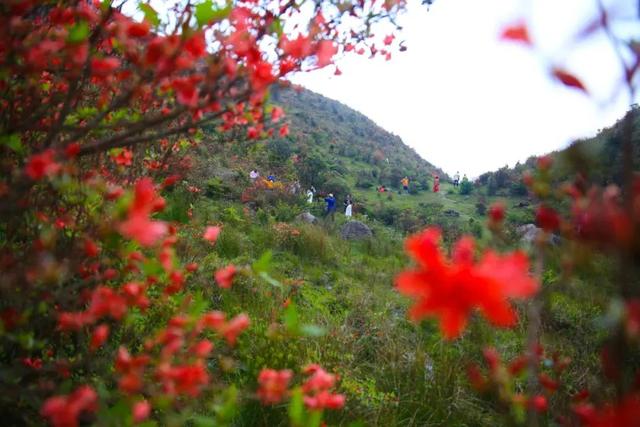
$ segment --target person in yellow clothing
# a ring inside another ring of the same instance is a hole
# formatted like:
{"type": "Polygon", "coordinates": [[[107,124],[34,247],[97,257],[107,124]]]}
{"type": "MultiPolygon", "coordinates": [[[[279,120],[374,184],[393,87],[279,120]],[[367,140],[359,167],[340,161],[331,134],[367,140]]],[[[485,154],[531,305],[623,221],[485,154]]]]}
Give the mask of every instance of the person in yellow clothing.
{"type": "Polygon", "coordinates": [[[401,181],[401,183],[403,187],[404,192],[407,194],[409,194],[409,190],[408,192],[409,186],[409,181],[408,177],[405,176],[401,181]]]}

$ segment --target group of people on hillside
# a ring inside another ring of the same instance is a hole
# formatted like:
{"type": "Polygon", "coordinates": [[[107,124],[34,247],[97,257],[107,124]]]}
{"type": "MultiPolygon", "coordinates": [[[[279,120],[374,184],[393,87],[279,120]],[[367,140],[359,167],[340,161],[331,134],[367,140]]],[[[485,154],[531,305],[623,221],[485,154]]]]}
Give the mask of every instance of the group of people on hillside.
{"type": "MultiPolygon", "coordinates": [[[[332,220],[334,220],[337,209],[337,204],[336,199],[333,193],[329,193],[324,199],[325,204],[326,202],[325,213],[325,217],[329,218],[332,220]]],[[[353,201],[351,195],[347,195],[344,201],[344,213],[347,218],[351,218],[353,215],[353,201]]],[[[312,185],[307,191],[306,195],[307,197],[307,203],[312,204],[315,196],[316,190],[312,185]]]]}
{"type": "MultiPolygon", "coordinates": [[[[323,199],[326,204],[325,213],[325,217],[334,220],[337,209],[337,204],[333,193],[330,193],[323,199]]],[[[353,216],[353,202],[351,195],[347,195],[344,201],[344,215],[349,218],[353,216]]],[[[316,193],[315,187],[311,186],[306,192],[306,200],[308,204],[312,204],[316,193]]],[[[409,195],[409,178],[406,176],[399,181],[405,194],[409,195]]],[[[433,192],[438,194],[440,186],[439,176],[434,174],[433,192]]],[[[259,173],[256,169],[252,169],[249,176],[252,182],[256,183],[260,177],[259,173]]],[[[275,175],[269,174],[266,180],[268,188],[271,188],[276,181],[275,175]]],[[[297,180],[291,187],[292,194],[297,194],[300,190],[300,185],[297,180]]],[[[460,186],[460,172],[455,173],[453,183],[454,187],[460,186]]],[[[377,188],[378,193],[383,193],[389,191],[383,184],[377,188]]],[[[463,178],[463,182],[467,180],[466,173],[463,178]]]]}
{"type": "MultiPolygon", "coordinates": [[[[459,187],[461,182],[460,179],[460,174],[458,170],[454,176],[453,183],[454,188],[455,187],[459,187]]],[[[462,179],[462,183],[463,182],[469,181],[465,173],[462,179]]]]}
{"type": "MultiPolygon", "coordinates": [[[[399,194],[403,193],[409,195],[409,180],[407,176],[406,176],[399,181],[402,187],[402,190],[399,190],[399,194]]],[[[434,179],[434,183],[432,189],[433,193],[439,193],[440,184],[439,175],[433,175],[434,179]]],[[[384,193],[389,191],[383,184],[376,188],[378,193],[384,193]]],[[[458,184],[453,184],[456,185],[458,184]]]]}

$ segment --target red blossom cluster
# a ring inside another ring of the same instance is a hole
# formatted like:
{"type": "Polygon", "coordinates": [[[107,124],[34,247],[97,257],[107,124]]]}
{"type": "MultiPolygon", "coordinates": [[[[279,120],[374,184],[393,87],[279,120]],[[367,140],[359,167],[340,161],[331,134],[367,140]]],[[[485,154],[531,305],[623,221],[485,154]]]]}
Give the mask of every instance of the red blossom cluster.
{"type": "Polygon", "coordinates": [[[588,190],[582,190],[576,185],[569,186],[566,190],[572,199],[571,216],[574,237],[578,240],[604,247],[631,250],[638,249],[633,247],[639,240],[637,234],[640,229],[640,177],[636,176],[633,184],[631,210],[624,205],[620,189],[616,185],[611,185],[603,189],[593,187],[588,190]]]}
{"type": "Polygon", "coordinates": [[[345,403],[345,396],[341,394],[332,393],[331,390],[335,385],[337,378],[335,374],[330,374],[317,364],[311,364],[304,369],[304,373],[309,376],[302,386],[302,390],[304,394],[304,402],[307,407],[312,410],[331,409],[341,409],[345,403]]]}
{"type": "Polygon", "coordinates": [[[164,199],[156,194],[155,188],[153,182],[147,178],[143,178],[136,183],[133,200],[128,211],[127,219],[119,224],[118,229],[123,236],[135,240],[143,246],[152,246],[167,233],[168,229],[166,223],[159,221],[153,221],[149,219],[149,214],[162,210],[165,205],[164,199]]]}
{"type": "Polygon", "coordinates": [[[618,426],[635,427],[640,426],[640,394],[634,393],[623,397],[620,402],[614,405],[610,404],[597,408],[590,404],[586,403],[579,404],[574,407],[574,411],[583,426],[588,427],[609,427],[618,426]]]}
{"type": "Polygon", "coordinates": [[[469,237],[462,238],[455,245],[450,260],[443,254],[439,246],[441,233],[437,228],[430,228],[407,239],[406,250],[418,263],[417,269],[403,272],[396,277],[396,288],[402,293],[416,299],[416,304],[411,308],[410,315],[415,321],[427,317],[437,317],[440,321],[440,328],[444,336],[448,339],[456,338],[462,333],[472,312],[477,309],[494,325],[502,327],[512,327],[517,319],[516,313],[509,303],[509,299],[524,299],[536,294],[539,284],[529,275],[529,261],[523,252],[514,252],[503,256],[492,251],[486,251],[478,262],[474,262],[474,240],[469,237]]]}
{"type": "MultiPolygon", "coordinates": [[[[119,349],[114,368],[120,374],[119,389],[126,394],[140,393],[145,387],[145,378],[149,375],[161,385],[163,394],[170,396],[188,395],[194,397],[199,395],[203,389],[209,385],[210,378],[206,365],[206,359],[210,357],[215,345],[208,339],[202,337],[203,332],[212,331],[217,333],[231,345],[235,344],[238,335],[248,327],[250,323],[247,314],[241,314],[228,321],[223,312],[208,312],[196,320],[184,315],[176,316],[169,320],[167,327],[156,334],[155,338],[145,341],[145,352],[136,356],[131,356],[123,346],[119,349]]],[[[146,386],[153,389],[153,380],[146,386]]]]}
{"type": "Polygon", "coordinates": [[[61,395],[51,397],[45,401],[41,409],[42,416],[48,419],[51,424],[55,427],[74,427],[79,425],[78,420],[79,416],[83,413],[92,413],[97,410],[98,396],[96,392],[89,386],[81,386],[72,393],[68,395],[61,395]]]}
{"type": "Polygon", "coordinates": [[[258,377],[259,388],[257,392],[259,398],[263,404],[276,404],[281,402],[287,394],[290,381],[293,375],[292,371],[286,369],[279,371],[272,369],[262,369],[258,377]]]}

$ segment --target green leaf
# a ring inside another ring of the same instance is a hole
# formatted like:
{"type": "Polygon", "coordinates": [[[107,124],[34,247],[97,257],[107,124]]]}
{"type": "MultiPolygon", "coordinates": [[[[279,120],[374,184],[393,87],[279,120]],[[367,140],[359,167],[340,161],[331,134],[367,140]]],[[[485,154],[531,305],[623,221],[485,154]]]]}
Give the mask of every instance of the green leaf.
{"type": "Polygon", "coordinates": [[[231,3],[227,3],[227,5],[223,8],[218,8],[214,6],[212,0],[206,0],[195,7],[195,14],[197,22],[199,26],[203,26],[209,24],[214,21],[219,21],[227,17],[231,10],[231,3]]]}
{"type": "Polygon", "coordinates": [[[258,274],[260,278],[261,278],[271,285],[277,288],[283,288],[283,285],[277,280],[272,277],[267,273],[263,271],[258,274]]]}
{"type": "Polygon", "coordinates": [[[289,417],[293,426],[302,426],[304,419],[304,412],[303,395],[301,389],[298,387],[293,390],[288,410],[289,417]]]}
{"type": "Polygon", "coordinates": [[[155,27],[156,27],[160,24],[160,20],[157,11],[150,6],[149,4],[145,3],[141,3],[138,7],[140,11],[144,12],[145,18],[149,23],[155,27]]]}
{"type": "Polygon", "coordinates": [[[319,326],[311,324],[305,324],[300,327],[300,331],[303,336],[310,337],[320,337],[326,334],[326,330],[323,328],[319,326]]]}
{"type": "Polygon", "coordinates": [[[306,425],[309,427],[318,427],[321,425],[322,421],[323,412],[321,411],[311,411],[308,419],[306,425]]]}
{"type": "Polygon", "coordinates": [[[67,43],[77,44],[81,43],[88,38],[90,29],[88,23],[85,21],[78,21],[69,31],[67,38],[67,43]]]}
{"type": "Polygon", "coordinates": [[[289,332],[297,335],[300,331],[300,327],[299,316],[295,304],[291,303],[284,311],[283,320],[286,327],[289,332]]]}
{"type": "Polygon", "coordinates": [[[25,149],[20,138],[18,134],[11,134],[9,135],[4,135],[0,137],[0,144],[5,145],[12,150],[18,154],[24,154],[25,149]]]}
{"type": "Polygon", "coordinates": [[[253,263],[252,268],[254,272],[258,273],[262,272],[269,273],[271,266],[272,254],[272,250],[266,250],[257,261],[253,263]]]}
{"type": "Polygon", "coordinates": [[[143,264],[142,269],[143,273],[147,276],[153,276],[160,275],[164,270],[162,266],[158,260],[152,258],[146,260],[143,264]]]}
{"type": "Polygon", "coordinates": [[[231,385],[223,392],[224,403],[220,405],[216,405],[214,409],[216,413],[219,420],[223,422],[231,422],[235,415],[237,411],[238,390],[235,385],[231,385]]]}
{"type": "Polygon", "coordinates": [[[279,18],[276,17],[271,24],[271,31],[276,33],[279,37],[282,36],[283,30],[282,24],[279,18]]]}

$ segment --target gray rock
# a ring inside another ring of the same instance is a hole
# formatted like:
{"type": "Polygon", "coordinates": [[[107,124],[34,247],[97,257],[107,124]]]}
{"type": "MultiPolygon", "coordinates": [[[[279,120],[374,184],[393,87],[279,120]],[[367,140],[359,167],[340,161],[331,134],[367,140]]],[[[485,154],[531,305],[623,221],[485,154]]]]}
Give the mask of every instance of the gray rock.
{"type": "Polygon", "coordinates": [[[340,232],[343,239],[348,240],[358,240],[368,238],[372,236],[372,232],[370,228],[365,224],[356,220],[345,223],[340,232]]]}
{"type": "MultiPolygon", "coordinates": [[[[539,234],[543,232],[543,230],[534,224],[526,224],[516,228],[517,233],[521,236],[521,240],[523,243],[532,244],[537,238],[539,234]]],[[[561,239],[558,235],[552,234],[548,236],[548,238],[550,243],[555,246],[560,244],[561,239]]]]}
{"type": "Polygon", "coordinates": [[[314,224],[318,222],[318,220],[315,216],[308,212],[304,212],[296,216],[296,220],[302,222],[308,223],[310,224],[314,224]]]}
{"type": "Polygon", "coordinates": [[[459,217],[460,215],[460,213],[452,209],[447,209],[449,210],[444,210],[443,213],[445,216],[452,217],[459,217]]]}

